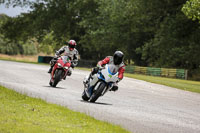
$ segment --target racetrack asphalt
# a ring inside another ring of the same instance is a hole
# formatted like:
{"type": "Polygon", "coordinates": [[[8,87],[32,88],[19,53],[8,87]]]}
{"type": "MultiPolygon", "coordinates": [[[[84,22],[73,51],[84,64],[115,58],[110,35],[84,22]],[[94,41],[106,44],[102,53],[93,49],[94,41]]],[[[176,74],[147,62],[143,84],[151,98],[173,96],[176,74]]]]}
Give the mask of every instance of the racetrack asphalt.
{"type": "Polygon", "coordinates": [[[83,84],[82,82],[85,76],[90,72],[76,69],[72,71],[72,75],[64,80],[58,83],[57,87],[55,88],[49,86],[50,75],[47,72],[50,66],[33,64],[5,61],[0,60],[0,85],[7,87],[29,96],[43,99],[48,102],[65,106],[72,110],[85,113],[97,119],[120,125],[124,128],[134,133],[200,133],[200,94],[181,90],[165,86],[125,77],[119,84],[119,90],[116,92],[107,92],[104,96],[99,98],[95,103],[91,103],[82,101],[81,96],[83,89],[83,84]]]}

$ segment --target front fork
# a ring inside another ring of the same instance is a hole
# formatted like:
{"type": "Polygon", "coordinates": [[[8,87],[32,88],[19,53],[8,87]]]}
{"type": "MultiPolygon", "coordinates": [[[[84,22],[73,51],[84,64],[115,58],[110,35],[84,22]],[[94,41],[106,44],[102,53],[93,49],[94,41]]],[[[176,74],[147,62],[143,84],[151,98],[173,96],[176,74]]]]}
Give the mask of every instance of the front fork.
{"type": "Polygon", "coordinates": [[[67,69],[63,69],[65,72],[64,77],[63,75],[62,79],[65,79],[69,70],[69,68],[67,69]]]}
{"type": "Polygon", "coordinates": [[[92,93],[92,92],[94,89],[94,87],[98,80],[97,74],[95,74],[89,77],[90,76],[87,76],[85,77],[83,82],[84,86],[84,91],[85,91],[87,96],[90,97],[92,93]]]}
{"type": "Polygon", "coordinates": [[[84,92],[85,91],[87,96],[90,97],[92,96],[90,95],[92,95],[94,90],[95,90],[99,87],[100,83],[99,81],[97,84],[92,86],[88,85],[87,89],[85,86],[84,90],[85,88],[84,92]]]}

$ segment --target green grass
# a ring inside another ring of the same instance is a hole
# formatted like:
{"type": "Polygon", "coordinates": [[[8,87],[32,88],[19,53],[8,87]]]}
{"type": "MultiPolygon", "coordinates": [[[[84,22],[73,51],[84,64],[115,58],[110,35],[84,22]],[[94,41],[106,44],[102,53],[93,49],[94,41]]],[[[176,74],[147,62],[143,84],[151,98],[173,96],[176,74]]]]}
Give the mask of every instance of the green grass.
{"type": "Polygon", "coordinates": [[[161,77],[149,76],[145,75],[133,74],[125,73],[125,76],[128,77],[137,79],[142,80],[153,83],[164,85],[180,89],[188,91],[200,93],[200,82],[196,81],[184,80],[179,79],[167,78],[161,77]]]}
{"type": "Polygon", "coordinates": [[[39,99],[31,98],[25,95],[20,94],[12,90],[0,86],[0,133],[57,133],[129,133],[125,130],[120,127],[121,126],[112,125],[106,122],[99,121],[82,113],[72,111],[64,107],[53,104],[46,103],[45,101],[39,99]]]}

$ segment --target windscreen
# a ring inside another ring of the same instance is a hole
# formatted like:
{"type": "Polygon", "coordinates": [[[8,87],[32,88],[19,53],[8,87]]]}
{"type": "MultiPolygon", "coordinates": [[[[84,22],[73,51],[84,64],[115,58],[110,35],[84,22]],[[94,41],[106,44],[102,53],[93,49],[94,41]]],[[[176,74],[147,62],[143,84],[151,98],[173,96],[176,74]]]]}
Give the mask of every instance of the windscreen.
{"type": "Polygon", "coordinates": [[[61,57],[62,59],[64,64],[70,61],[68,56],[63,56],[61,57]]]}

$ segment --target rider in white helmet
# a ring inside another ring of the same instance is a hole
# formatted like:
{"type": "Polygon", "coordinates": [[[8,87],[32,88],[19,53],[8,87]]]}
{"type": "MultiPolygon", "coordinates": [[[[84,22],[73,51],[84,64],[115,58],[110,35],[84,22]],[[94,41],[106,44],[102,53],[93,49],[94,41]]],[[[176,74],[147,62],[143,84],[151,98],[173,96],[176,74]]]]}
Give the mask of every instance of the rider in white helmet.
{"type": "MultiPolygon", "coordinates": [[[[77,44],[75,40],[68,40],[70,41],[66,42],[67,46],[64,46],[58,50],[55,54],[55,56],[50,62],[51,66],[48,72],[49,73],[51,73],[52,70],[54,65],[55,65],[56,62],[58,57],[62,54],[65,56],[68,56],[71,60],[72,61],[71,65],[70,69],[72,66],[73,69],[76,65],[77,67],[78,61],[78,52],[76,48],[75,50],[75,48],[77,44]]],[[[69,76],[70,76],[72,72],[71,69],[70,70],[69,68],[68,75],[69,76]]]]}

